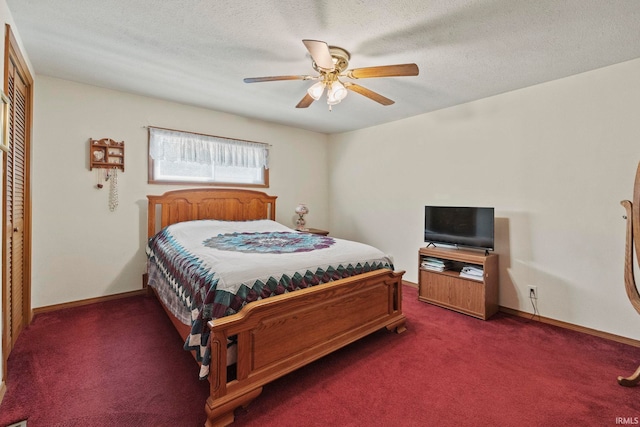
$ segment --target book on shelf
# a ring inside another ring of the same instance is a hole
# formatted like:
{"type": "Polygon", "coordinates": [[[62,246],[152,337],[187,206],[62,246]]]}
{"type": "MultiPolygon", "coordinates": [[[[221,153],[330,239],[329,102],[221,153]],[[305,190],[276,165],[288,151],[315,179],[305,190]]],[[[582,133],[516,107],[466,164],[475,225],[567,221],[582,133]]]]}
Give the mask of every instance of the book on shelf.
{"type": "Polygon", "coordinates": [[[483,281],[484,274],[483,269],[482,267],[474,266],[468,266],[470,265],[463,267],[460,272],[460,276],[462,277],[480,281],[483,281]]]}
{"type": "Polygon", "coordinates": [[[421,262],[421,266],[422,268],[434,271],[443,271],[447,270],[451,268],[451,262],[448,260],[443,260],[438,258],[428,257],[424,257],[421,262]]]}
{"type": "Polygon", "coordinates": [[[460,277],[466,278],[478,281],[483,281],[483,276],[479,276],[466,273],[465,273],[461,271],[460,273],[460,277]]]}
{"type": "Polygon", "coordinates": [[[474,266],[470,266],[468,265],[463,267],[461,271],[467,273],[467,274],[483,276],[483,269],[482,267],[474,266]]]}
{"type": "Polygon", "coordinates": [[[451,268],[445,267],[438,267],[427,265],[422,265],[422,268],[426,270],[441,272],[446,271],[444,270],[448,270],[451,268]]]}

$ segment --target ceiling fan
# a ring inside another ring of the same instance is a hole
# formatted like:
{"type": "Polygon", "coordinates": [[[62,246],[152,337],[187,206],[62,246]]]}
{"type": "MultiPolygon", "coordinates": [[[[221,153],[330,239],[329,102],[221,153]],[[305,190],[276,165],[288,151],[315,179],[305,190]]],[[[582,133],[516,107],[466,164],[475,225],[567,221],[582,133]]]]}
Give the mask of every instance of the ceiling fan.
{"type": "Polygon", "coordinates": [[[291,75],[245,78],[243,82],[248,83],[288,80],[319,80],[311,86],[296,108],[307,108],[316,100],[320,99],[327,88],[327,102],[330,111],[332,106],[341,102],[346,96],[349,90],[364,96],[385,106],[393,104],[394,101],[355,83],[347,81],[341,81],[340,78],[356,79],[382,77],[417,76],[419,72],[418,66],[414,63],[360,68],[347,70],[350,58],[349,52],[342,48],[334,46],[329,46],[326,42],[314,40],[302,40],[311,57],[313,68],[320,74],[316,76],[304,75],[291,75]]]}

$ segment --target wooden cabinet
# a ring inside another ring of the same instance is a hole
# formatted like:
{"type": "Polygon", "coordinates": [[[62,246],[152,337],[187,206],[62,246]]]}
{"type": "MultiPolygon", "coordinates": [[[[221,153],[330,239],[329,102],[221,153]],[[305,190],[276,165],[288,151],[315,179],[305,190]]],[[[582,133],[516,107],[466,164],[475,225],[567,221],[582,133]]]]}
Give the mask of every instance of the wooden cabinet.
{"type": "Polygon", "coordinates": [[[466,250],[430,247],[419,249],[419,300],[440,306],[486,320],[498,311],[498,255],[466,250]],[[467,266],[482,268],[483,274],[479,280],[461,277],[461,270],[467,266]],[[423,262],[428,258],[440,260],[447,264],[447,268],[443,271],[437,271],[423,267],[423,262]]]}

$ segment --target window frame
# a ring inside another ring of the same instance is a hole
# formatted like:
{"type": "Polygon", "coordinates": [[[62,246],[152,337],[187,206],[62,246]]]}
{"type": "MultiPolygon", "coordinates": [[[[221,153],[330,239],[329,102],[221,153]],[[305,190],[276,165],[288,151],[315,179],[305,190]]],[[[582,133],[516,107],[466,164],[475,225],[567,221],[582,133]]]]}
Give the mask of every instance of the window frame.
{"type": "Polygon", "coordinates": [[[233,141],[246,142],[265,145],[268,150],[271,145],[266,143],[226,137],[201,133],[152,126],[148,126],[147,150],[148,160],[148,183],[161,185],[208,186],[238,187],[261,188],[269,188],[269,167],[263,167],[263,184],[231,182],[215,181],[200,181],[178,180],[169,180],[157,179],[154,175],[154,168],[155,170],[154,160],[151,156],[151,128],[170,131],[216,138],[224,140],[233,141]]]}

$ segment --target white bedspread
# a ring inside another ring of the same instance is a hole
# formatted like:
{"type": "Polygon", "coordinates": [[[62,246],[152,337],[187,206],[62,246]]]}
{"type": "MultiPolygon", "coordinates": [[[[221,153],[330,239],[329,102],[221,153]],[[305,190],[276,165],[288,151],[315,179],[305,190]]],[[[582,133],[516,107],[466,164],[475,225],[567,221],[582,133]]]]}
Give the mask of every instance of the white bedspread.
{"type": "Polygon", "coordinates": [[[204,240],[221,234],[238,233],[282,232],[295,232],[297,231],[271,220],[262,220],[237,222],[229,221],[202,220],[179,223],[169,226],[168,230],[182,247],[203,262],[202,267],[211,267],[215,278],[219,279],[217,288],[234,294],[241,284],[251,284],[258,280],[264,281],[285,274],[290,276],[297,272],[314,271],[319,268],[325,269],[330,266],[345,265],[361,262],[380,262],[393,264],[392,257],[367,244],[334,238],[335,243],[329,247],[308,252],[288,253],[247,253],[211,248],[203,245],[204,240]]]}

